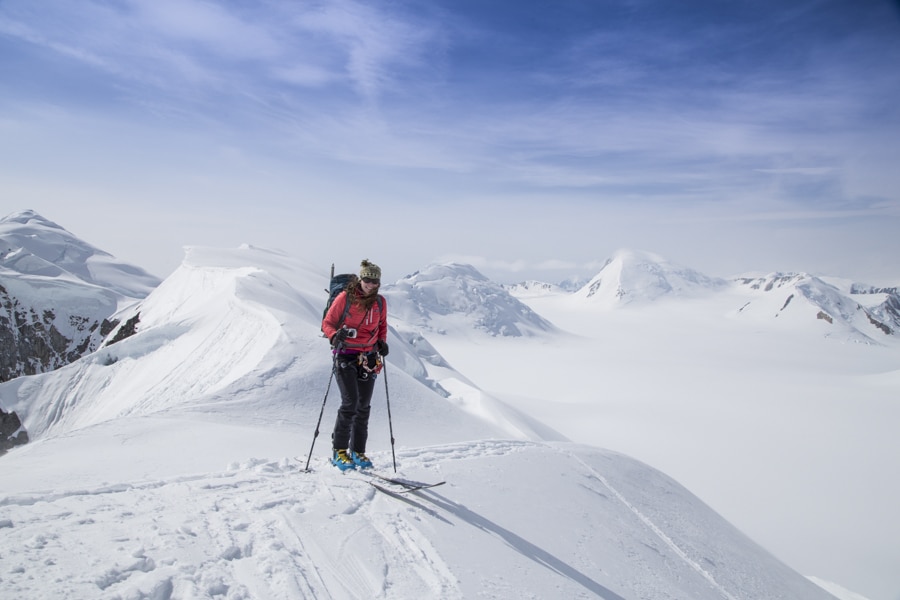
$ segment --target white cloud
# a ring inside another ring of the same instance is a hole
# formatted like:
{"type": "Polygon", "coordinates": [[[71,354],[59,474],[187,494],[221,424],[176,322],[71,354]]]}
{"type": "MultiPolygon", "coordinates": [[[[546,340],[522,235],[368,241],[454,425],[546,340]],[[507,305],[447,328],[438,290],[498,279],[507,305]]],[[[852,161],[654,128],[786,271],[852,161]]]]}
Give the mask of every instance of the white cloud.
{"type": "Polygon", "coordinates": [[[134,25],[153,32],[162,39],[170,39],[201,43],[217,54],[239,58],[275,58],[281,53],[281,48],[274,38],[267,24],[237,13],[232,13],[220,5],[200,0],[163,0],[141,1],[134,0],[130,3],[135,12],[132,18],[134,25]]]}
{"type": "Polygon", "coordinates": [[[360,93],[368,99],[375,99],[396,80],[391,71],[397,67],[415,66],[421,63],[421,56],[426,52],[431,34],[427,26],[407,22],[398,14],[379,10],[368,5],[348,0],[321,3],[313,9],[298,15],[295,22],[304,29],[339,45],[346,56],[345,68],[360,93]]]}

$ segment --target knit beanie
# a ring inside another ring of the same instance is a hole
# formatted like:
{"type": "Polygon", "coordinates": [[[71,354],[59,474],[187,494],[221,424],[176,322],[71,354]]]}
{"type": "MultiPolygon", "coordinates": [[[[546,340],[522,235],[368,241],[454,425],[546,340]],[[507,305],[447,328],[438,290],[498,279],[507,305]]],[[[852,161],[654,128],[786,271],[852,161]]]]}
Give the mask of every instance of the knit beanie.
{"type": "Polygon", "coordinates": [[[366,278],[379,279],[381,278],[381,268],[367,259],[363,259],[361,263],[361,268],[359,274],[360,279],[366,278]]]}

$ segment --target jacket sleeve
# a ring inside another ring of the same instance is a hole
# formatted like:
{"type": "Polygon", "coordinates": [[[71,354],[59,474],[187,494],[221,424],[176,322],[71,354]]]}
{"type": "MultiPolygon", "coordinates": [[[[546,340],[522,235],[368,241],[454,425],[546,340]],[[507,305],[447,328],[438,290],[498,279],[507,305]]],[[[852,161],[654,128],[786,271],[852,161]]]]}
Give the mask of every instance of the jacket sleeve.
{"type": "Polygon", "coordinates": [[[387,312],[387,300],[382,295],[382,304],[378,330],[378,335],[377,339],[380,340],[386,341],[388,335],[387,312]]]}
{"type": "Polygon", "coordinates": [[[323,320],[321,328],[326,338],[331,339],[337,331],[340,319],[343,314],[346,307],[347,299],[347,294],[345,290],[336,297],[327,312],[323,320]]]}

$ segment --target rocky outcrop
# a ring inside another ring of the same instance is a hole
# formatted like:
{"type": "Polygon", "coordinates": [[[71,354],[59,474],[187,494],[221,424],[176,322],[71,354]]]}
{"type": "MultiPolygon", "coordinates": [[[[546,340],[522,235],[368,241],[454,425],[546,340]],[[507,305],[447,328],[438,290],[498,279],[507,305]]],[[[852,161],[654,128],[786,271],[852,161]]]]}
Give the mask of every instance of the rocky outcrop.
{"type": "Polygon", "coordinates": [[[30,375],[51,371],[70,363],[84,355],[97,349],[104,336],[113,329],[114,324],[104,319],[67,312],[62,306],[51,309],[27,306],[8,292],[6,287],[0,283],[0,383],[24,375],[30,375]],[[69,335],[62,333],[61,328],[65,329],[69,335]]]}
{"type": "Polygon", "coordinates": [[[16,446],[24,444],[28,442],[28,434],[24,429],[18,416],[15,412],[6,412],[0,409],[0,455],[4,454],[8,450],[16,446]]]}

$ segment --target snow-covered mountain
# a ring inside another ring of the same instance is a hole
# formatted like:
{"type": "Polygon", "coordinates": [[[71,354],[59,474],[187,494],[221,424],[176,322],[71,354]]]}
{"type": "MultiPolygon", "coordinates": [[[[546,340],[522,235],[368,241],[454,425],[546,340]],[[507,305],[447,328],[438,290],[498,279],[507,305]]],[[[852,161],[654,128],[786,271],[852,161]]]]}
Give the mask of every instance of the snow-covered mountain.
{"type": "Polygon", "coordinates": [[[591,280],[574,294],[574,298],[605,307],[612,307],[652,301],[662,297],[700,295],[725,288],[728,284],[724,280],[708,277],[694,270],[674,264],[655,254],[630,250],[620,250],[614,254],[591,280]]]}
{"type": "MultiPolygon", "coordinates": [[[[731,305],[730,314],[740,319],[762,321],[777,319],[799,323],[809,331],[842,341],[881,343],[894,340],[900,332],[900,296],[896,288],[876,288],[862,284],[803,274],[779,273],[744,275],[728,280],[708,277],[692,269],[675,265],[657,255],[629,250],[619,250],[590,282],[568,298],[572,306],[591,306],[607,309],[636,305],[643,306],[668,299],[685,299],[700,304],[712,298],[726,297],[731,305]]],[[[514,293],[525,300],[556,292],[552,286],[530,283],[513,288],[514,293]]],[[[709,321],[711,325],[720,316],[711,312],[709,321]]]]}
{"type": "MultiPolygon", "coordinates": [[[[0,595],[18,598],[70,597],[391,598],[547,597],[825,599],[831,596],[756,545],[670,478],[620,454],[558,441],[550,442],[536,428],[523,430],[512,407],[491,413],[472,409],[473,397],[484,394],[438,359],[451,396],[442,396],[395,364],[414,363],[419,354],[395,337],[371,426],[370,455],[389,472],[396,435],[396,455],[402,476],[449,483],[432,491],[393,496],[374,491],[358,474],[342,474],[327,465],[328,439],[314,448],[311,474],[301,469],[320,413],[325,412],[330,369],[328,346],[319,331],[325,278],[302,262],[253,247],[232,250],[190,248],[183,265],[130,311],[141,314],[132,334],[60,369],[0,384],[0,406],[19,412],[35,439],[1,459],[0,595]],[[384,401],[389,401],[394,419],[388,424],[384,401]]],[[[439,278],[417,280],[421,314],[444,315],[471,302],[470,293],[497,298],[491,284],[464,268],[452,267],[454,286],[467,300],[448,305],[440,301],[439,278]]],[[[397,305],[403,281],[391,290],[391,306],[397,305]]],[[[336,401],[333,397],[322,428],[327,432],[336,401]]]]}
{"type": "Polygon", "coordinates": [[[760,276],[743,276],[734,280],[740,292],[746,294],[746,301],[735,311],[739,316],[766,320],[776,318],[798,320],[811,324],[817,321],[825,336],[848,341],[868,343],[879,343],[896,336],[900,330],[900,297],[895,290],[876,290],[853,284],[836,285],[821,278],[806,274],[784,273],[774,273],[760,276]]]}
{"type": "Polygon", "coordinates": [[[60,279],[76,283],[88,284],[112,291],[126,298],[143,298],[161,281],[139,267],[128,264],[78,238],[57,224],[29,209],[11,214],[0,220],[0,265],[9,272],[25,276],[60,279]]]}
{"type": "Polygon", "coordinates": [[[391,300],[392,312],[396,319],[422,330],[438,333],[462,327],[472,328],[496,336],[516,337],[537,335],[554,331],[553,325],[541,317],[513,296],[502,286],[488,279],[470,265],[449,263],[433,265],[406,277],[384,289],[384,294],[391,300]]]}
{"type": "MultiPolygon", "coordinates": [[[[182,265],[142,301],[121,311],[119,328],[133,324],[125,336],[114,330],[99,351],[59,370],[0,389],[3,405],[16,410],[34,439],[63,434],[114,419],[189,408],[234,394],[234,388],[242,389],[247,409],[255,403],[265,404],[268,386],[283,378],[295,363],[311,362],[319,378],[307,383],[308,373],[290,381],[290,385],[310,385],[327,380],[327,353],[314,350],[328,347],[319,330],[325,280],[310,267],[284,255],[247,246],[229,251],[190,247],[182,265]],[[284,344],[295,349],[285,353],[284,344]]],[[[411,370],[420,377],[426,370],[401,342],[395,345],[396,364],[417,365],[411,370]]]]}
{"type": "MultiPolygon", "coordinates": [[[[94,351],[116,324],[114,315],[119,309],[146,296],[160,281],[139,268],[126,264],[82,241],[58,225],[31,211],[22,211],[0,220],[0,382],[22,376],[54,370],[94,351]]],[[[27,437],[23,431],[0,436],[0,450],[27,437]]],[[[13,414],[5,418],[7,423],[13,423],[17,416],[13,414]]]]}
{"type": "MultiPolygon", "coordinates": [[[[614,441],[601,434],[590,409],[556,381],[557,372],[614,402],[602,415],[603,431],[631,430],[621,419],[625,404],[662,395],[665,401],[646,415],[684,403],[672,373],[696,362],[685,340],[703,347],[697,326],[756,324],[780,298],[768,295],[791,285],[707,282],[692,286],[631,286],[628,290],[697,301],[700,311],[632,298],[632,305],[663,313],[650,330],[657,331],[680,313],[678,354],[665,355],[666,343],[644,344],[630,325],[652,312],[596,311],[596,302],[557,290],[527,297],[534,311],[467,265],[438,265],[385,287],[391,319],[391,352],[372,418],[369,455],[388,473],[395,455],[403,477],[448,482],[440,488],[393,498],[327,466],[328,438],[312,432],[329,432],[337,402],[326,342],[318,331],[327,278],[314,267],[281,254],[246,246],[232,250],[190,248],[181,267],[150,293],[118,310],[119,327],[98,350],[62,368],[0,384],[0,408],[21,414],[35,440],[0,459],[0,596],[22,598],[341,597],[392,597],[818,598],[858,598],[826,580],[815,586],[756,545],[668,476],[622,454],[571,443],[546,420],[478,388],[468,373],[498,391],[522,388],[525,396],[551,389],[552,413],[575,412],[592,440],[614,441]],[[570,377],[574,358],[591,356],[595,360],[588,379],[570,377]],[[562,322],[579,337],[542,336],[562,322]],[[651,365],[652,377],[628,377],[638,363],[651,365]],[[596,313],[607,316],[594,333],[585,326],[596,313]],[[548,352],[561,343],[559,370],[548,352]],[[554,325],[537,315],[553,305],[554,325]],[[504,335],[511,325],[536,335],[504,335]],[[312,442],[312,474],[302,470],[312,442]],[[615,385],[610,369],[629,384],[615,385]],[[443,351],[458,347],[448,362],[443,351]]],[[[893,292],[821,279],[821,284],[858,299],[868,309],[889,305],[893,292]]],[[[765,319],[807,326],[808,311],[775,311],[765,319]]],[[[689,400],[703,407],[702,376],[684,374],[691,380],[689,400]]],[[[667,266],[664,279],[684,278],[684,269],[667,266]]],[[[646,422],[638,438],[655,437],[652,422],[646,422]]],[[[873,385],[896,389],[889,373],[873,385]]],[[[836,308],[852,309],[820,290],[836,308]]],[[[739,400],[715,395],[719,405],[739,400]]]]}

